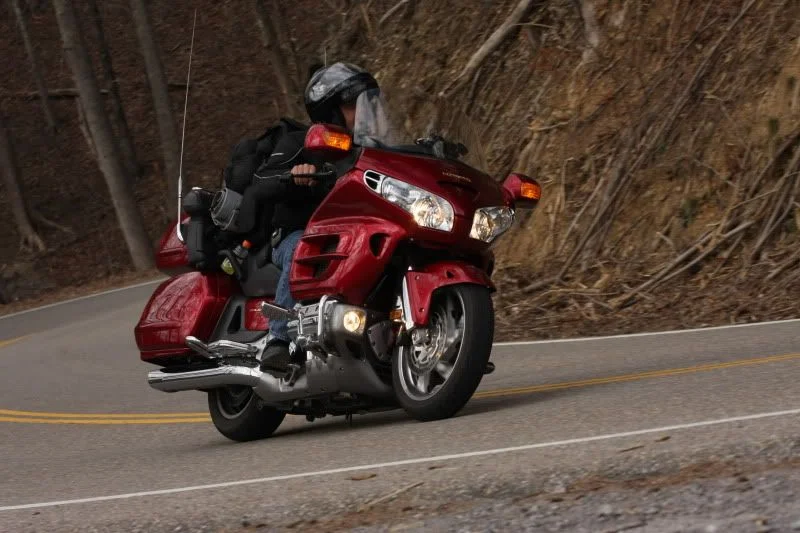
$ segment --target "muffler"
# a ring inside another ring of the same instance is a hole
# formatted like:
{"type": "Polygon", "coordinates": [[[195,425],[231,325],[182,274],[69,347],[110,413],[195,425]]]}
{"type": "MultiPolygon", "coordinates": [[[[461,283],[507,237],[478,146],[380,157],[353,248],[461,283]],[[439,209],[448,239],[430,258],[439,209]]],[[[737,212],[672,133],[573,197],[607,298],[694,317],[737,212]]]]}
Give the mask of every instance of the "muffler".
{"type": "Polygon", "coordinates": [[[259,384],[262,372],[258,369],[244,366],[236,366],[228,365],[214,368],[180,372],[166,372],[162,370],[150,371],[148,375],[148,384],[155,389],[165,392],[174,392],[203,389],[208,389],[231,385],[244,385],[254,387],[259,384]]]}
{"type": "Polygon", "coordinates": [[[389,397],[393,395],[391,386],[382,381],[368,362],[349,357],[329,356],[326,362],[316,358],[305,363],[305,371],[291,384],[262,371],[258,368],[241,365],[223,365],[213,368],[175,372],[156,370],[148,372],[148,384],[155,389],[165,392],[173,392],[208,389],[232,385],[249,386],[267,403],[278,403],[313,396],[325,396],[339,392],[358,394],[375,397],[389,397]]]}

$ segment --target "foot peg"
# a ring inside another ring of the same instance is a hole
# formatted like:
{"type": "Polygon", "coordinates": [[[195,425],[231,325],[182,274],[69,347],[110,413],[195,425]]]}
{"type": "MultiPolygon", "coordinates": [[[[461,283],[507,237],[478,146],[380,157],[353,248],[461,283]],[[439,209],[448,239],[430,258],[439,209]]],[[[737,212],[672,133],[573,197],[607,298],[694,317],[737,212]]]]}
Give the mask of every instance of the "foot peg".
{"type": "Polygon", "coordinates": [[[194,351],[208,359],[217,359],[216,355],[209,350],[206,344],[195,337],[191,336],[187,336],[185,340],[186,345],[194,351]]]}
{"type": "Polygon", "coordinates": [[[291,320],[296,318],[297,316],[296,312],[266,302],[262,302],[261,311],[264,316],[272,320],[291,320]]]}
{"type": "Polygon", "coordinates": [[[291,362],[288,366],[288,370],[287,374],[284,378],[288,386],[294,386],[297,380],[300,376],[301,370],[301,366],[291,362]]]}
{"type": "Polygon", "coordinates": [[[487,363],[484,370],[484,375],[487,375],[493,373],[495,369],[495,365],[491,362],[487,362],[487,363]]]}
{"type": "Polygon", "coordinates": [[[258,352],[258,348],[252,345],[228,340],[220,340],[207,344],[192,336],[186,337],[186,344],[193,350],[209,359],[217,359],[238,356],[253,356],[258,352]]]}

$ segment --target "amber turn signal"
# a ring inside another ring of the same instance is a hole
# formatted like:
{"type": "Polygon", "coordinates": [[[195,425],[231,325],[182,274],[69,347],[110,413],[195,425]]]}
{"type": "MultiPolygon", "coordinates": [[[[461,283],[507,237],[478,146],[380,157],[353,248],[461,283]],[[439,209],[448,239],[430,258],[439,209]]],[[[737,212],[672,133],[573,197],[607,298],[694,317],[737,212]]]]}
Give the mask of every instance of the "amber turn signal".
{"type": "Polygon", "coordinates": [[[526,182],[522,182],[520,185],[520,196],[523,198],[533,200],[539,200],[541,197],[541,188],[538,183],[526,182]]]}
{"type": "Polygon", "coordinates": [[[327,146],[345,151],[349,151],[351,147],[352,141],[351,137],[347,134],[330,131],[324,131],[324,142],[327,146]]]}

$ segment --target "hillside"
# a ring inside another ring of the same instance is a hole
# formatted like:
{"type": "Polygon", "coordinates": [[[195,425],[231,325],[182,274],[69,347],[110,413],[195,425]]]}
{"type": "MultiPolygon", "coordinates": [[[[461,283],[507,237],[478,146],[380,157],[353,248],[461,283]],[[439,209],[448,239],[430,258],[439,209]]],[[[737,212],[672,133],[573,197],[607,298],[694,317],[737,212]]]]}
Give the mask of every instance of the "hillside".
{"type": "MultiPolygon", "coordinates": [[[[779,0],[632,2],[628,0],[594,0],[594,13],[576,10],[576,0],[536,1],[510,34],[478,64],[469,61],[514,9],[518,0],[407,2],[387,16],[398,0],[285,2],[283,15],[299,61],[292,74],[300,79],[310,64],[320,59],[353,61],[373,70],[411,132],[422,131],[440,106],[443,118],[469,116],[490,172],[500,178],[513,169],[538,177],[544,185],[544,201],[532,217],[522,216],[515,231],[498,246],[498,325],[503,338],[565,336],[704,325],[800,316],[799,228],[800,112],[800,4],[779,0]]],[[[1,313],[41,300],[48,290],[77,291],[134,279],[103,180],[78,127],[74,98],[52,101],[62,127],[56,139],[49,141],[38,101],[20,96],[35,91],[23,44],[9,10],[1,21],[0,109],[11,124],[28,199],[35,211],[73,233],[45,226],[40,233],[49,247],[42,255],[22,252],[4,194],[0,200],[0,223],[11,230],[0,235],[5,299],[19,302],[0,306],[1,313]]],[[[193,5],[199,7],[191,89],[184,170],[190,185],[216,186],[230,146],[243,136],[252,136],[278,116],[280,98],[249,2],[152,2],[151,10],[172,91],[175,120],[181,120],[193,5]]],[[[151,99],[126,0],[102,1],[102,12],[128,118],[145,173],[135,186],[153,240],[161,235],[169,211],[151,99]]],[[[49,2],[29,2],[36,5],[30,27],[50,89],[72,87],[49,2]]],[[[94,35],[84,26],[90,46],[94,35]]]]}

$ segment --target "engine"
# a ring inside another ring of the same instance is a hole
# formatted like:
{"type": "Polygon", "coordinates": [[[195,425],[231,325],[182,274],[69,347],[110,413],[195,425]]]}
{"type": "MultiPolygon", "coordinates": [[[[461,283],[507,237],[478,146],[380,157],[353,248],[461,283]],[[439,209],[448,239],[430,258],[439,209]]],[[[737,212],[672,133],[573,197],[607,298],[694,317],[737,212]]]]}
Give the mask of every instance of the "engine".
{"type": "Polygon", "coordinates": [[[392,322],[382,313],[343,303],[328,297],[324,297],[319,302],[295,308],[296,317],[288,322],[288,334],[300,349],[309,351],[324,358],[328,355],[347,355],[362,359],[369,353],[380,359],[385,358],[392,342],[392,322]]]}

